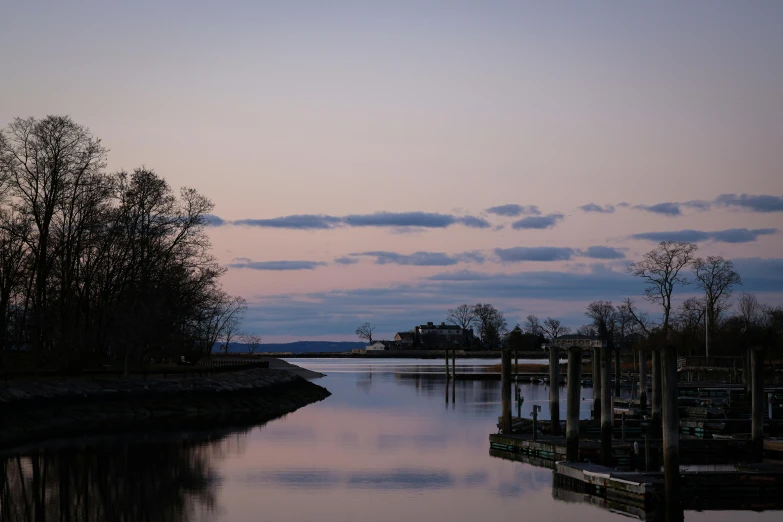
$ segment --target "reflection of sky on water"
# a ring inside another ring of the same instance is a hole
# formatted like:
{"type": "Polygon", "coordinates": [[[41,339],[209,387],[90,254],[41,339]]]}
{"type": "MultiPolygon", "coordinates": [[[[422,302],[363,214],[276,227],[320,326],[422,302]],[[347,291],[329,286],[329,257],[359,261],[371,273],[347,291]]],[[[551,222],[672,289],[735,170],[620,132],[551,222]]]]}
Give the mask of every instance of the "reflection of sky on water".
{"type": "MultiPolygon", "coordinates": [[[[50,459],[50,483],[41,482],[51,500],[55,491],[82,499],[81,476],[93,477],[90,504],[101,503],[100,513],[114,506],[130,513],[124,520],[199,520],[216,518],[225,522],[264,521],[350,521],[397,522],[411,518],[455,521],[534,519],[538,522],[569,520],[576,522],[621,519],[619,515],[591,505],[553,500],[551,470],[489,456],[488,434],[495,432],[500,408],[499,381],[456,381],[453,388],[439,375],[417,372],[414,361],[382,363],[373,371],[356,360],[347,362],[354,371],[335,371],[316,382],[333,392],[330,398],[248,431],[213,430],[212,438],[191,431],[162,436],[126,436],[124,442],[111,444],[83,442],[42,453],[50,459]],[[69,488],[55,487],[59,476],[54,469],[76,478],[69,488]],[[120,490],[104,490],[106,485],[122,484],[120,490]]],[[[779,520],[780,512],[687,512],[686,521],[732,522],[737,518],[764,521],[779,520]]],[[[527,384],[521,387],[525,400],[522,414],[528,416],[534,403],[542,405],[542,418],[548,417],[548,386],[527,384]]],[[[21,514],[28,498],[11,480],[10,498],[21,514]]],[[[591,401],[591,389],[584,389],[581,413],[587,418],[591,401]]],[[[319,361],[296,360],[302,366],[317,367],[319,361]]],[[[340,369],[339,361],[328,364],[340,369]]]]}
{"type": "MultiPolygon", "coordinates": [[[[312,520],[325,521],[366,520],[399,522],[407,517],[457,521],[493,519],[551,521],[570,519],[576,522],[613,519],[620,521],[625,517],[588,505],[553,500],[551,470],[489,457],[488,434],[495,432],[500,408],[499,381],[456,381],[454,389],[441,376],[430,373],[431,368],[442,371],[438,361],[295,360],[296,364],[327,373],[327,377],[314,381],[332,391],[332,396],[249,433],[246,451],[222,462],[220,471],[225,477],[220,493],[225,521],[253,520],[262,512],[264,520],[312,520]]],[[[527,384],[521,386],[524,400],[523,415],[529,416],[533,404],[542,405],[542,418],[548,418],[549,387],[527,384]]],[[[582,416],[587,418],[592,400],[592,389],[583,389],[582,416]]],[[[711,513],[711,521],[733,520],[737,513],[711,513]]],[[[777,520],[778,513],[752,513],[753,519],[777,520]]],[[[498,361],[457,361],[460,365],[494,364],[498,361]]],[[[700,519],[689,512],[686,520],[700,519]]],[[[563,401],[561,417],[566,413],[563,401]]]]}

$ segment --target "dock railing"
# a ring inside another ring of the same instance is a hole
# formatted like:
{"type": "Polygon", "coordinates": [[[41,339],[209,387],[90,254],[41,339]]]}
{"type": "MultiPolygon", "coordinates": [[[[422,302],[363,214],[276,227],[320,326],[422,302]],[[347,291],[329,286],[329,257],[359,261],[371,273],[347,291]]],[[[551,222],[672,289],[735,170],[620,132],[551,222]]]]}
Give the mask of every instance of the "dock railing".
{"type": "Polygon", "coordinates": [[[742,367],[742,361],[741,357],[731,356],[712,356],[708,357],[704,356],[688,356],[684,357],[678,357],[677,362],[677,366],[678,370],[689,368],[725,368],[742,367]]]}

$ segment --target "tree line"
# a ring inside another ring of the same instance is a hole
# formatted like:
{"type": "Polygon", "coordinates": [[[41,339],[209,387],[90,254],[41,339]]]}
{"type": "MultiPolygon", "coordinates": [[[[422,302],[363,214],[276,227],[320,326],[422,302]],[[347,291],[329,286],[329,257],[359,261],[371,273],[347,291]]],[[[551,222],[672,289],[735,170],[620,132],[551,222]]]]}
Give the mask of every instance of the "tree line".
{"type": "Polygon", "coordinates": [[[229,331],[235,331],[246,305],[242,298],[230,296],[221,288],[219,280],[225,270],[210,253],[211,246],[205,231],[212,202],[192,188],[183,188],[176,194],[163,177],[142,166],[131,172],[106,172],[107,148],[85,128],[66,116],[49,116],[42,119],[16,119],[0,132],[0,352],[31,351],[37,366],[73,369],[104,363],[122,364],[126,369],[154,358],[173,357],[195,360],[210,352],[215,342],[229,331]]]}
{"type": "MultiPolygon", "coordinates": [[[[599,339],[616,348],[618,367],[620,351],[636,346],[671,344],[677,346],[679,354],[704,355],[708,343],[710,356],[739,355],[746,346],[759,345],[772,349],[771,356],[783,356],[783,306],[762,305],[752,293],[741,293],[738,299],[732,300],[736,288],[742,285],[742,280],[732,261],[719,256],[697,257],[697,244],[665,240],[628,267],[629,273],[645,282],[644,299],[660,307],[660,315],[657,320],[639,308],[632,297],[625,298],[619,305],[602,299],[587,304],[585,314],[589,321],[576,329],[576,334],[599,339]],[[678,301],[674,293],[690,286],[695,288],[697,295],[678,301]]],[[[572,332],[559,319],[550,317],[542,320],[535,315],[528,315],[522,326],[518,324],[510,331],[503,313],[488,303],[472,305],[463,304],[447,311],[446,322],[477,333],[478,337],[473,344],[466,338],[462,344],[465,348],[494,350],[504,346],[518,351],[537,350],[547,341],[553,341],[572,332]]],[[[367,339],[374,329],[368,322],[356,331],[360,338],[367,339]]]]}

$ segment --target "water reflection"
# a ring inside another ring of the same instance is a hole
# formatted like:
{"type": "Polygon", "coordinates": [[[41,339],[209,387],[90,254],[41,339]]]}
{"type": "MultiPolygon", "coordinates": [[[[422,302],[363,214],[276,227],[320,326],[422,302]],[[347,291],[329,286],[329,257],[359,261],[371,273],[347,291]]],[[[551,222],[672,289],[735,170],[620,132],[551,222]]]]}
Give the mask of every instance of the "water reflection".
{"type": "Polygon", "coordinates": [[[230,451],[243,451],[242,432],[228,435],[206,435],[188,440],[166,436],[155,437],[141,436],[122,442],[103,440],[80,446],[64,445],[38,449],[15,455],[2,457],[2,486],[0,490],[0,521],[59,521],[80,520],[145,521],[149,522],[207,520],[216,513],[217,501],[216,488],[219,476],[214,464],[230,451]]]}
{"type": "MultiPolygon", "coordinates": [[[[0,521],[66,520],[171,521],[218,520],[228,522],[259,520],[334,521],[371,519],[375,522],[398,522],[409,518],[460,521],[530,518],[540,522],[566,520],[581,522],[622,518],[608,508],[559,500],[562,492],[554,490],[552,472],[546,468],[487,456],[488,434],[495,432],[500,408],[499,381],[446,381],[442,374],[428,373],[429,361],[418,368],[409,362],[401,369],[397,363],[348,361],[345,368],[334,362],[296,360],[297,364],[329,373],[317,382],[331,391],[333,396],[260,427],[198,433],[188,432],[159,436],[124,435],[122,439],[81,440],[69,445],[48,445],[1,458],[0,521]]],[[[522,414],[528,416],[535,403],[548,410],[548,386],[524,384],[522,414]]],[[[729,522],[737,514],[709,513],[711,522],[729,522]]],[[[753,514],[758,520],[777,520],[780,513],[768,512],[753,514]]],[[[587,417],[591,402],[588,388],[580,411],[587,417]]],[[[687,511],[688,522],[707,517],[702,513],[687,511]]]]}

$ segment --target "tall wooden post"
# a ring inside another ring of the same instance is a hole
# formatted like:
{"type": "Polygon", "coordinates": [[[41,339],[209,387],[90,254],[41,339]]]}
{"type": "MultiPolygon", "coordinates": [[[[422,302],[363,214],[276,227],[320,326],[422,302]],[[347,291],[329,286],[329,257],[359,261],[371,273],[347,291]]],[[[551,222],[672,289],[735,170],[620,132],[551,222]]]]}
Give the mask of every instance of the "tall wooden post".
{"type": "Polygon", "coordinates": [[[449,358],[448,349],[444,350],[445,363],[445,367],[447,382],[450,378],[449,369],[449,358]]]}
{"type": "Polygon", "coordinates": [[[452,378],[456,380],[456,348],[452,348],[452,378]]]}
{"type": "Polygon", "coordinates": [[[600,421],[601,417],[601,395],[602,389],[601,382],[602,378],[601,369],[601,348],[594,348],[593,351],[592,371],[593,391],[593,418],[600,421]]]}
{"type": "Polygon", "coordinates": [[[615,370],[614,368],[615,380],[614,393],[615,397],[619,397],[621,392],[621,367],[620,350],[621,346],[616,346],[614,352],[614,356],[615,370]]]}
{"type": "Polygon", "coordinates": [[[550,348],[549,370],[550,380],[550,391],[549,395],[550,403],[550,408],[551,430],[552,435],[561,435],[560,424],[560,418],[559,414],[560,410],[559,397],[559,348],[553,343],[550,348]]]}
{"type": "Polygon", "coordinates": [[[612,462],[612,426],[613,408],[611,380],[611,366],[612,364],[611,349],[607,342],[602,349],[601,362],[601,435],[601,456],[602,464],[606,466],[611,466],[612,462]]]}
{"type": "Polygon", "coordinates": [[[578,462],[579,440],[579,420],[581,380],[581,347],[571,346],[568,351],[567,401],[566,412],[566,452],[567,460],[571,462],[578,462]]]}
{"type": "Polygon", "coordinates": [[[680,486],[679,459],[679,420],[677,399],[678,395],[677,352],[675,346],[667,346],[661,350],[660,356],[662,360],[663,424],[663,442],[665,493],[667,505],[674,502],[678,497],[680,486]]]}
{"type": "Polygon", "coordinates": [[[519,372],[519,357],[518,350],[514,350],[515,361],[514,372],[516,374],[520,373],[519,372]]]}
{"type": "Polygon", "coordinates": [[[751,376],[752,418],[752,443],[754,454],[754,458],[761,460],[763,453],[763,414],[764,392],[763,357],[763,351],[758,347],[754,347],[750,349],[751,367],[751,376]]]}
{"type": "Polygon", "coordinates": [[[649,424],[650,433],[652,438],[659,438],[661,434],[662,394],[662,375],[660,349],[654,348],[652,354],[652,395],[651,420],[649,424]]]}
{"type": "Polygon", "coordinates": [[[646,352],[640,348],[639,351],[639,394],[640,408],[643,412],[647,407],[647,361],[646,352]]]}
{"type": "Polygon", "coordinates": [[[501,427],[503,433],[507,434],[511,433],[511,355],[509,350],[505,349],[501,351],[501,400],[502,404],[501,427]]]}
{"type": "Polygon", "coordinates": [[[750,349],[746,349],[742,351],[742,362],[743,366],[742,371],[742,381],[746,395],[751,393],[752,383],[751,371],[750,366],[750,355],[749,353],[750,349]]]}

